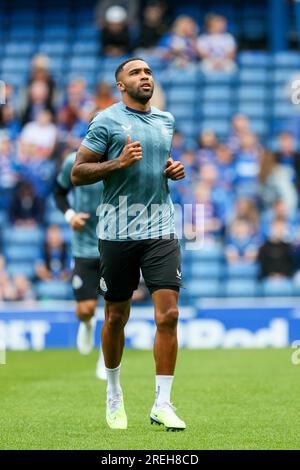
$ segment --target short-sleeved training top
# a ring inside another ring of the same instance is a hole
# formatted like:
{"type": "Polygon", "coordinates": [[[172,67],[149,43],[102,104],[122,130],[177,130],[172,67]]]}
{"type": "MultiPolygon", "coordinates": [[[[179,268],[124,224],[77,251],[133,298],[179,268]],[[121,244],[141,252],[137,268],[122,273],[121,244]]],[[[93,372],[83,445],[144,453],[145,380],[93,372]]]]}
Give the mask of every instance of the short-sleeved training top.
{"type": "Polygon", "coordinates": [[[90,124],[87,135],[81,144],[94,152],[104,155],[106,160],[111,160],[119,157],[126,143],[126,139],[129,134],[132,142],[139,141],[142,147],[142,160],[138,161],[129,167],[111,172],[103,181],[104,185],[99,214],[99,238],[109,240],[123,240],[159,238],[175,233],[174,220],[174,209],[169,190],[167,177],[164,173],[166,162],[170,155],[172,139],[174,130],[174,117],[168,112],[161,111],[154,107],[148,112],[140,112],[127,107],[123,102],[119,102],[96,115],[90,124]]]}

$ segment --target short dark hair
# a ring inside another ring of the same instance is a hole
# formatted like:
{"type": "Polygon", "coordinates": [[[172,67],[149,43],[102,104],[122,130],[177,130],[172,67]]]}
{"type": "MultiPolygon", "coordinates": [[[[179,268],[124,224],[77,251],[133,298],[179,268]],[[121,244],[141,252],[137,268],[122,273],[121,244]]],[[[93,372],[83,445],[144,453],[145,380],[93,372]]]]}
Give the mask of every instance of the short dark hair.
{"type": "Polygon", "coordinates": [[[130,62],[139,60],[140,61],[144,61],[144,59],[137,57],[132,58],[128,59],[120,64],[115,71],[115,77],[116,81],[118,80],[118,76],[121,71],[122,71],[124,66],[128,63],[130,62]]]}

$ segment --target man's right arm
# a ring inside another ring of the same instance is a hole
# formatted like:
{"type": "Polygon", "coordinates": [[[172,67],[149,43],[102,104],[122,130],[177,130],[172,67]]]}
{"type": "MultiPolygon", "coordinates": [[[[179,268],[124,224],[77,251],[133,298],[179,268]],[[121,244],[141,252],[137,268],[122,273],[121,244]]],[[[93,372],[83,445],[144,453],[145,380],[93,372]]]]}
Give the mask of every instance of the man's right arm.
{"type": "Polygon", "coordinates": [[[112,160],[106,161],[100,161],[103,159],[103,155],[95,152],[82,145],[79,148],[71,175],[71,179],[74,186],[93,184],[106,178],[110,173],[127,167],[142,159],[142,149],[140,144],[138,141],[131,143],[130,136],[127,136],[126,144],[120,156],[112,160]]]}

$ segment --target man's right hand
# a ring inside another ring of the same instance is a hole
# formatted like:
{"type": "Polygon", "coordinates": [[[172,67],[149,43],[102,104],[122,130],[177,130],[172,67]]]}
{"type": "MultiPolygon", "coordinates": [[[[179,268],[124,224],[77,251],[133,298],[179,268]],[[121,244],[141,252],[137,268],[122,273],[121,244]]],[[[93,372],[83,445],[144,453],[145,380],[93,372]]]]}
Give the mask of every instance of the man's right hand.
{"type": "Polygon", "coordinates": [[[142,159],[142,149],[141,145],[139,141],[136,141],[131,143],[131,139],[130,135],[127,135],[126,143],[121,154],[118,158],[119,163],[120,165],[120,169],[122,168],[126,168],[132,165],[136,162],[142,159]]]}
{"type": "Polygon", "coordinates": [[[70,221],[70,225],[73,230],[79,231],[83,229],[86,223],[87,219],[89,219],[90,215],[86,213],[80,212],[74,215],[70,221]]]}

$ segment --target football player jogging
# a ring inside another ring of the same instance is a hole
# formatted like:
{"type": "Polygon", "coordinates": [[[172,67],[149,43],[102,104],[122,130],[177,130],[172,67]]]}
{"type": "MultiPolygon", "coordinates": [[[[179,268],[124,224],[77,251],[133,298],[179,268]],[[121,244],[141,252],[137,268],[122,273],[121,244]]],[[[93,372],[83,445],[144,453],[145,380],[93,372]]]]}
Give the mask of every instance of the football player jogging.
{"type": "Polygon", "coordinates": [[[100,291],[105,299],[105,319],[102,331],[102,344],[107,374],[107,395],[106,418],[109,427],[116,429],[127,429],[127,421],[120,379],[120,367],[124,344],[124,328],[129,318],[132,294],[137,287],[141,270],[154,305],[156,328],[154,344],[154,357],[156,365],[156,395],[150,415],[150,422],[164,425],[167,430],[183,430],[187,426],[176,414],[170,398],[178,346],[177,341],[178,299],[181,282],[180,249],[174,226],[174,208],[169,194],[168,179],[179,180],[185,177],[183,165],[170,157],[172,137],[174,130],[174,119],[171,114],[150,106],[154,86],[151,68],[140,58],[134,58],[121,63],[115,73],[117,86],[122,95],[122,101],[113,105],[95,116],[89,127],[88,133],[79,148],[72,172],[73,185],[84,185],[103,180],[103,192],[99,213],[100,291]]]}
{"type": "MultiPolygon", "coordinates": [[[[66,220],[72,229],[72,253],[74,260],[74,267],[72,279],[72,284],[75,300],[76,298],[76,313],[80,323],[77,336],[77,348],[81,354],[86,355],[92,351],[94,346],[94,337],[96,322],[95,314],[96,310],[98,296],[97,291],[99,280],[99,259],[97,229],[98,219],[96,213],[99,204],[103,186],[101,182],[91,185],[74,188],[71,181],[71,172],[76,156],[75,152],[67,156],[64,161],[58,174],[54,191],[54,196],[57,207],[63,212],[66,220]],[[71,208],[68,198],[68,192],[73,191],[74,208],[71,208]]],[[[96,370],[96,376],[100,379],[106,380],[106,372],[103,357],[100,349],[100,354],[96,370]]]]}

